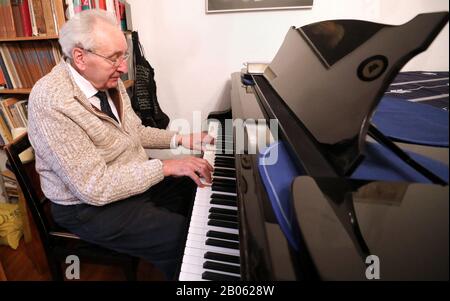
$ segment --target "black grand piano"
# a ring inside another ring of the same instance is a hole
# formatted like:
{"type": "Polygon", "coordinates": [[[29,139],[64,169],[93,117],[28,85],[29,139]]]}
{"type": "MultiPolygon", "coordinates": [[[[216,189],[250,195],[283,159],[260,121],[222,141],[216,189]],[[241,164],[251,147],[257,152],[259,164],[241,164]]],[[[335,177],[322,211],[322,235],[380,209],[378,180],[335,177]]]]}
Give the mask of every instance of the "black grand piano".
{"type": "Polygon", "coordinates": [[[205,189],[198,189],[191,218],[179,277],[181,281],[206,280],[448,280],[448,211],[448,137],[444,147],[429,142],[405,143],[383,131],[371,120],[385,92],[403,66],[415,55],[425,50],[448,21],[448,12],[421,14],[403,26],[393,26],[354,20],[331,20],[290,29],[279,51],[272,62],[259,71],[249,72],[250,68],[232,74],[231,111],[209,115],[209,132],[216,137],[216,145],[205,151],[204,157],[214,165],[213,185],[205,189]]]}

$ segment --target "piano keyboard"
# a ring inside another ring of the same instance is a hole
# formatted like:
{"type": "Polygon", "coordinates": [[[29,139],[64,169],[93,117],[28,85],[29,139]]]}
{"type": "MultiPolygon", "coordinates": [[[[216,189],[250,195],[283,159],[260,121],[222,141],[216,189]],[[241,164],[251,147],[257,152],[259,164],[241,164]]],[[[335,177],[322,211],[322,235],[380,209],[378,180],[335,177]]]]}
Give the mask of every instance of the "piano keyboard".
{"type": "Polygon", "coordinates": [[[223,150],[225,145],[232,145],[232,137],[218,137],[219,122],[210,122],[208,134],[216,138],[215,146],[208,147],[203,156],[214,168],[212,185],[197,189],[186,242],[179,278],[180,281],[198,281],[203,280],[226,281],[240,280],[240,263],[238,217],[235,170],[233,154],[223,154],[215,149],[223,150]]]}

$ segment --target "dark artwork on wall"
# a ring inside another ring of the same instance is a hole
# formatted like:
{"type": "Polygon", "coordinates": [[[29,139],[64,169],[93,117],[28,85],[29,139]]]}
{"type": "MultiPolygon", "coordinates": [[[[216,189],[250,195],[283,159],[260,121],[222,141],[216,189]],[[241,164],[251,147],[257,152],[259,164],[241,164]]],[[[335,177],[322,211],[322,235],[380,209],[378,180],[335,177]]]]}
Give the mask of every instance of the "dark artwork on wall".
{"type": "Polygon", "coordinates": [[[206,12],[209,13],[230,12],[237,11],[269,10],[292,9],[311,8],[313,4],[313,0],[206,0],[206,12]]]}

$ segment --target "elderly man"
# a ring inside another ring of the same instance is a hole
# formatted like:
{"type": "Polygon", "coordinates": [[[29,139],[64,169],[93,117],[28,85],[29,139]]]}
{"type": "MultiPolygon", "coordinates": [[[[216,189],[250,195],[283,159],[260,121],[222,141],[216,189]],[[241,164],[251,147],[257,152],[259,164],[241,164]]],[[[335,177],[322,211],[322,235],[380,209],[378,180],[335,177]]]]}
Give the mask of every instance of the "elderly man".
{"type": "Polygon", "coordinates": [[[87,241],[121,252],[141,257],[159,267],[170,280],[173,276],[181,254],[186,225],[186,216],[195,188],[195,183],[202,187],[201,177],[210,183],[212,168],[207,161],[196,157],[187,157],[177,160],[166,160],[148,159],[144,148],[166,148],[180,146],[198,149],[202,142],[211,142],[212,138],[206,134],[186,135],[182,136],[172,132],[143,126],[132,109],[128,96],[119,75],[127,72],[127,43],[113,16],[104,11],[88,10],[78,14],[61,28],[59,41],[65,58],[51,72],[36,83],[29,97],[29,136],[36,154],[36,168],[40,176],[43,192],[52,202],[52,215],[57,223],[87,241]]]}

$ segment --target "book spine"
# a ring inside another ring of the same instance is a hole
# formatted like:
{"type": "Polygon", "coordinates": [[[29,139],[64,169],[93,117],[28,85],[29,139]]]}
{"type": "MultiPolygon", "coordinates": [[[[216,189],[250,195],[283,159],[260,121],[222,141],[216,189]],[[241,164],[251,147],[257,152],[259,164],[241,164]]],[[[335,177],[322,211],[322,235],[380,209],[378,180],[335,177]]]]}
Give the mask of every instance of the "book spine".
{"type": "Polygon", "coordinates": [[[4,10],[5,20],[4,20],[6,29],[7,37],[15,37],[17,36],[16,31],[14,20],[12,7],[11,2],[10,0],[4,0],[4,10]]]}
{"type": "Polygon", "coordinates": [[[5,38],[7,37],[6,24],[6,16],[5,7],[6,7],[4,2],[5,2],[4,0],[0,0],[0,38],[5,38]]]}
{"type": "Polygon", "coordinates": [[[99,2],[98,8],[100,9],[107,10],[106,4],[106,0],[98,0],[99,2]]]}
{"type": "Polygon", "coordinates": [[[23,27],[24,36],[32,36],[32,28],[31,24],[30,13],[29,9],[28,0],[20,0],[19,3],[19,4],[21,19],[23,27]]]}
{"type": "Polygon", "coordinates": [[[6,67],[6,65],[3,59],[3,57],[0,50],[0,67],[2,74],[3,74],[6,85],[6,88],[10,89],[14,89],[14,87],[11,80],[10,76],[6,67]]]}
{"type": "Polygon", "coordinates": [[[76,14],[82,11],[82,5],[81,0],[73,0],[74,13],[76,14]]]}
{"type": "Polygon", "coordinates": [[[19,37],[23,37],[24,35],[24,30],[21,17],[19,0],[11,0],[11,5],[13,18],[14,26],[16,32],[16,36],[19,37]]]}
{"type": "Polygon", "coordinates": [[[56,16],[57,24],[57,28],[58,32],[64,24],[66,20],[65,17],[63,1],[61,0],[52,0],[53,2],[54,11],[56,16]]]}
{"type": "Polygon", "coordinates": [[[32,2],[33,9],[35,17],[36,25],[38,33],[38,35],[44,35],[47,33],[45,21],[44,13],[42,5],[41,0],[28,0],[32,2]]]}
{"type": "Polygon", "coordinates": [[[33,6],[32,0],[28,0],[28,7],[30,15],[30,18],[32,30],[32,34],[33,36],[37,36],[38,34],[38,30],[36,22],[36,19],[33,6]]]}
{"type": "Polygon", "coordinates": [[[81,9],[83,10],[87,10],[91,9],[90,1],[88,0],[81,0],[81,9]]]}
{"type": "Polygon", "coordinates": [[[46,31],[47,35],[53,35],[57,34],[54,22],[54,18],[53,13],[52,6],[49,0],[42,0],[41,2],[45,21],[46,31]]]}

